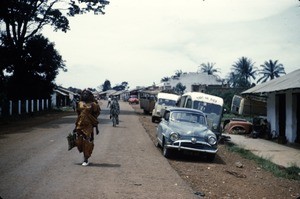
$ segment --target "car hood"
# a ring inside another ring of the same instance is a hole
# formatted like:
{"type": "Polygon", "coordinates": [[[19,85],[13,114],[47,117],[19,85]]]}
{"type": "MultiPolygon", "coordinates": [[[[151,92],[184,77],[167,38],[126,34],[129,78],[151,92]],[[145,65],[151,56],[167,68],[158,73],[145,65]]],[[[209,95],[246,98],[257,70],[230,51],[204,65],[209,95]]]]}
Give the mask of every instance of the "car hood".
{"type": "Polygon", "coordinates": [[[187,123],[182,122],[178,123],[173,123],[169,126],[173,131],[178,133],[182,136],[190,136],[203,137],[207,135],[208,134],[213,134],[208,128],[207,126],[202,125],[195,123],[187,123]]]}

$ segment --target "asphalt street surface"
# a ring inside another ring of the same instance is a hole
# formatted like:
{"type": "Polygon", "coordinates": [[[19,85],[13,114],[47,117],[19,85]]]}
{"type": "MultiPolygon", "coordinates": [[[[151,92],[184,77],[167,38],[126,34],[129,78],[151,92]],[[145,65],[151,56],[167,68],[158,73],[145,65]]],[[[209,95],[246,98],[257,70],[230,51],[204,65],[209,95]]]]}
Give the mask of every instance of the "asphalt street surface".
{"type": "Polygon", "coordinates": [[[119,198],[196,198],[192,190],[179,176],[171,167],[166,159],[162,156],[160,151],[156,148],[139,122],[138,117],[127,103],[120,102],[121,111],[120,118],[120,124],[116,127],[112,127],[112,123],[109,119],[108,110],[105,103],[101,105],[102,111],[99,117],[100,125],[99,123],[100,134],[95,137],[95,146],[94,151],[90,160],[90,165],[86,167],[82,166],[83,156],[74,148],[68,152],[66,135],[74,129],[74,124],[76,116],[69,116],[29,129],[8,134],[0,135],[0,198],[6,199],[29,198],[33,199],[50,198],[119,198]]]}

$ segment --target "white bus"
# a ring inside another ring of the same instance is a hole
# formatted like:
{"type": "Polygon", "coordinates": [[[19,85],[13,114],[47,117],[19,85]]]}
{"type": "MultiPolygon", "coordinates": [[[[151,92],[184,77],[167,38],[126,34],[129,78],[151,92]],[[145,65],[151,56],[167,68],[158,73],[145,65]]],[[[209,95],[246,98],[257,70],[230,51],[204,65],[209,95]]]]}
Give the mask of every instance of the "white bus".
{"type": "Polygon", "coordinates": [[[190,92],[183,94],[180,99],[178,104],[180,107],[191,108],[199,110],[206,114],[209,128],[216,134],[218,138],[220,138],[222,130],[221,129],[221,121],[223,113],[223,106],[224,102],[222,98],[217,96],[207,94],[199,92],[190,92]]]}

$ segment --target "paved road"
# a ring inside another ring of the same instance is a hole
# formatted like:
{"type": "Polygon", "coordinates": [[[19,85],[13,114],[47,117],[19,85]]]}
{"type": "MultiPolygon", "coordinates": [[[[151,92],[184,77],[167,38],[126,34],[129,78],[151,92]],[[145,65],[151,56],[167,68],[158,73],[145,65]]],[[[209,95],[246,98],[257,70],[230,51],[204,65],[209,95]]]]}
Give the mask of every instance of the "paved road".
{"type": "Polygon", "coordinates": [[[111,199],[118,198],[196,198],[191,189],[178,175],[171,167],[166,159],[162,156],[160,151],[156,148],[139,122],[131,107],[126,103],[121,103],[120,125],[116,128],[112,127],[112,123],[108,118],[108,111],[105,104],[101,105],[102,110],[99,120],[100,135],[95,137],[95,148],[90,161],[90,166],[86,167],[81,166],[82,160],[82,156],[75,148],[67,152],[67,145],[66,136],[74,127],[75,116],[69,116],[34,128],[26,131],[22,131],[0,136],[0,197],[5,199],[28,198],[34,199],[47,198],[107,198],[111,199]]]}

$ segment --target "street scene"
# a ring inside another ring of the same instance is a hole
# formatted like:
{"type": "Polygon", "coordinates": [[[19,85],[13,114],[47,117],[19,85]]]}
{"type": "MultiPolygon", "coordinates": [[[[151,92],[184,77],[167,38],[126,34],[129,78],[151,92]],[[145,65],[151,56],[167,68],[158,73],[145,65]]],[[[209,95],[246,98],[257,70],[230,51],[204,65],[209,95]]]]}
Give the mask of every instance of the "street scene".
{"type": "Polygon", "coordinates": [[[300,19],[300,0],[253,1],[227,0],[191,0],[186,3],[178,0],[151,1],[129,0],[6,0],[0,2],[0,199],[38,199],[42,198],[59,199],[149,199],[174,199],[208,198],[217,199],[300,199],[300,19]]]}
{"type": "Polygon", "coordinates": [[[151,122],[151,117],[143,114],[138,105],[130,105],[126,102],[120,102],[120,124],[116,127],[112,127],[112,122],[109,118],[109,110],[106,106],[108,101],[100,100],[100,106],[102,110],[99,118],[99,135],[95,135],[95,147],[88,166],[82,166],[83,156],[75,147],[69,151],[66,137],[68,133],[74,129],[76,117],[75,113],[68,113],[69,115],[36,126],[28,127],[23,122],[24,129],[15,127],[7,128],[6,133],[1,133],[0,156],[1,160],[0,197],[5,198],[203,198],[294,198],[299,197],[300,187],[299,181],[288,180],[275,177],[270,173],[263,170],[260,166],[233,153],[228,152],[221,144],[215,162],[208,162],[203,158],[185,158],[179,155],[169,159],[163,157],[161,149],[154,145],[154,136],[156,124],[151,122]],[[242,168],[237,168],[238,161],[242,168]]]}

